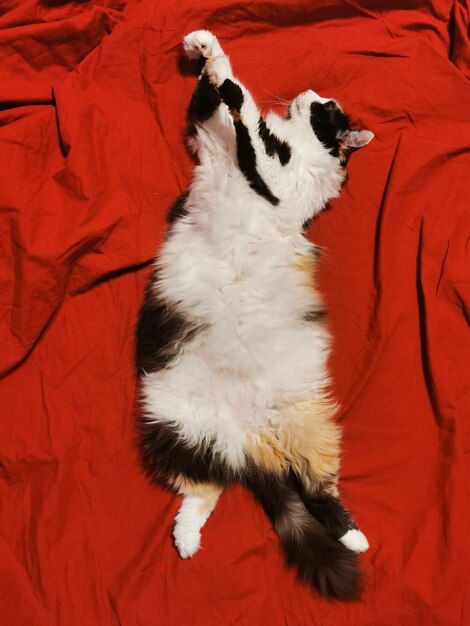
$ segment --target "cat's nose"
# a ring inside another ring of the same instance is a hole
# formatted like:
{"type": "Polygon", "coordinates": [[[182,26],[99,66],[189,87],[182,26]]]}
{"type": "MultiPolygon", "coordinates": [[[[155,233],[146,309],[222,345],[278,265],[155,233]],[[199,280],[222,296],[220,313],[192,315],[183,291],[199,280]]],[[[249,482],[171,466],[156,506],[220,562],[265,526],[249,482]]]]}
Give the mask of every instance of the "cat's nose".
{"type": "Polygon", "coordinates": [[[318,97],[316,93],[309,89],[305,91],[300,94],[299,99],[303,102],[313,101],[318,97]]]}
{"type": "Polygon", "coordinates": [[[298,97],[297,98],[297,110],[314,100],[314,92],[311,90],[307,90],[301,93],[300,93],[298,97]]]}
{"type": "Polygon", "coordinates": [[[329,98],[325,98],[321,96],[317,93],[312,90],[308,90],[307,94],[308,93],[312,99],[313,102],[319,102],[323,104],[329,101],[330,100],[329,98]]]}

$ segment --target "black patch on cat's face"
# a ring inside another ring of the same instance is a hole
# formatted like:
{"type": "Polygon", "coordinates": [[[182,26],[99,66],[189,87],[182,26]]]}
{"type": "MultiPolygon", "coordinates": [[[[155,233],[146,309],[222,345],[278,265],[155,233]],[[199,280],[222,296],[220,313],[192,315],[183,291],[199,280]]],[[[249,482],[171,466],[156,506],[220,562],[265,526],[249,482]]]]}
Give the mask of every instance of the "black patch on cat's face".
{"type": "Polygon", "coordinates": [[[236,479],[235,472],[226,464],[218,452],[214,451],[213,442],[203,442],[196,446],[190,444],[184,441],[175,426],[168,422],[143,422],[140,427],[140,450],[144,467],[151,478],[156,481],[164,479],[171,481],[180,474],[194,482],[213,482],[225,487],[236,479]]]}
{"type": "Polygon", "coordinates": [[[256,154],[250,138],[249,132],[241,120],[234,121],[237,139],[237,153],[238,163],[241,170],[248,182],[250,187],[259,195],[267,200],[274,205],[279,205],[279,199],[273,194],[257,171],[256,158],[256,154]]]}
{"type": "Polygon", "coordinates": [[[280,161],[281,165],[285,165],[290,161],[291,155],[291,148],[286,142],[281,140],[269,130],[263,118],[260,116],[258,127],[258,132],[260,137],[264,144],[267,155],[273,157],[276,153],[280,161]]]}
{"type": "Polygon", "coordinates": [[[187,132],[189,136],[195,135],[195,126],[198,122],[201,123],[210,119],[217,109],[221,101],[218,93],[216,89],[210,82],[206,74],[203,74],[199,80],[190,102],[188,112],[188,125],[187,132]]]}
{"type": "MultiPolygon", "coordinates": [[[[147,373],[158,371],[169,366],[173,360],[180,352],[185,343],[193,338],[204,326],[188,320],[179,312],[173,304],[157,297],[148,287],[144,303],[141,309],[137,329],[136,360],[137,368],[147,373]]],[[[157,280],[155,275],[153,281],[157,280]]]]}
{"type": "Polygon", "coordinates": [[[332,156],[339,157],[340,153],[341,142],[337,134],[348,130],[349,126],[349,120],[334,101],[331,100],[323,104],[319,102],[313,102],[310,107],[310,123],[315,134],[332,156]]]}
{"type": "Polygon", "coordinates": [[[167,220],[170,225],[176,222],[180,219],[184,217],[188,214],[187,203],[186,205],[189,194],[188,190],[180,195],[171,207],[167,215],[167,220]]]}

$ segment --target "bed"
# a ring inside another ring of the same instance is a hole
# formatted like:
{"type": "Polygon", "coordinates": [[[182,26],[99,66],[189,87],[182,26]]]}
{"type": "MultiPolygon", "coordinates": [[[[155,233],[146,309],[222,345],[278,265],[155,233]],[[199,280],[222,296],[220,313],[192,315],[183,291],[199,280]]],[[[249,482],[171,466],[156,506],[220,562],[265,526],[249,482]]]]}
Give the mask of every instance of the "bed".
{"type": "Polygon", "coordinates": [[[268,2],[209,0],[199,6],[187,0],[98,1],[6,0],[0,10],[0,245],[1,369],[0,488],[0,601],[3,626],[99,625],[218,626],[227,624],[284,626],[455,626],[470,623],[468,593],[469,552],[466,519],[469,389],[469,291],[470,112],[468,9],[463,0],[369,2],[338,0],[268,2]],[[193,164],[184,144],[185,112],[196,79],[190,65],[182,58],[182,36],[200,27],[217,33],[237,72],[264,108],[282,108],[282,103],[307,88],[338,99],[359,127],[371,128],[376,139],[350,159],[348,185],[307,233],[323,250],[317,280],[327,302],[334,343],[331,368],[343,434],[342,497],[370,541],[371,548],[361,559],[364,581],[361,600],[344,604],[328,602],[301,584],[285,564],[269,521],[250,493],[239,487],[226,491],[204,530],[202,549],[191,561],[180,560],[171,542],[171,526],[179,502],[168,490],[150,483],[140,468],[136,444],[135,326],[154,255],[165,234],[167,210],[189,182],[193,164]]]}

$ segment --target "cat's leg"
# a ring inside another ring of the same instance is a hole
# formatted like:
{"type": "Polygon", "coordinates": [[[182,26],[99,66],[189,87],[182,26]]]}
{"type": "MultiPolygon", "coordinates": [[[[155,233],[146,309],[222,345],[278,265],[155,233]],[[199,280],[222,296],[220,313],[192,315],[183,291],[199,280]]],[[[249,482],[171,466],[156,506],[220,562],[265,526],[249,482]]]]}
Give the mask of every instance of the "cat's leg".
{"type": "MultiPolygon", "coordinates": [[[[316,421],[314,433],[309,433],[308,429],[301,429],[302,434],[313,434],[300,443],[296,450],[292,450],[293,469],[300,483],[300,490],[307,508],[312,515],[327,528],[327,530],[353,552],[365,552],[369,546],[367,539],[355,523],[349,511],[345,508],[340,499],[338,489],[339,455],[339,440],[338,428],[330,417],[326,414],[322,414],[316,421]]],[[[311,419],[315,422],[315,416],[311,414],[311,419]]]]}
{"type": "Polygon", "coordinates": [[[191,557],[197,552],[200,547],[201,539],[201,530],[214,509],[216,505],[223,488],[211,483],[196,483],[186,480],[179,481],[178,492],[183,495],[183,500],[179,510],[175,518],[175,525],[173,533],[175,544],[179,552],[180,556],[184,559],[191,557]]]}
{"type": "Polygon", "coordinates": [[[186,53],[190,58],[200,59],[202,66],[201,78],[207,76],[208,82],[219,96],[219,102],[223,101],[228,107],[235,120],[243,112],[246,124],[251,127],[259,125],[260,113],[249,91],[234,77],[229,58],[225,54],[215,36],[208,31],[200,30],[191,33],[185,37],[183,42],[186,53]]]}
{"type": "Polygon", "coordinates": [[[199,83],[207,95],[205,99],[215,107],[217,102],[222,102],[227,106],[217,108],[218,116],[226,115],[224,123],[217,127],[212,123],[211,134],[224,135],[229,117],[231,130],[235,129],[236,147],[228,153],[236,162],[251,188],[259,195],[274,205],[279,204],[279,199],[271,190],[265,179],[263,163],[267,163],[270,171],[273,166],[273,158],[277,158],[279,167],[286,165],[290,161],[291,153],[289,146],[270,132],[249,90],[234,76],[229,59],[224,53],[215,36],[207,31],[196,31],[185,38],[186,53],[196,59],[199,55],[204,64],[199,83]]]}
{"type": "Polygon", "coordinates": [[[266,173],[285,165],[289,162],[291,155],[290,147],[270,132],[251,94],[245,86],[233,76],[228,58],[224,56],[218,56],[207,60],[205,70],[211,83],[217,87],[219,95],[228,108],[233,119],[236,136],[236,156],[238,165],[252,190],[275,206],[279,203],[279,199],[271,188],[273,183],[272,176],[266,177],[266,173]],[[278,158],[277,165],[273,160],[273,156],[278,158]]]}
{"type": "Polygon", "coordinates": [[[184,48],[189,58],[200,60],[202,67],[201,77],[207,76],[211,85],[215,88],[221,99],[228,107],[235,120],[242,112],[248,126],[259,125],[260,112],[249,91],[239,80],[234,77],[229,58],[224,52],[215,36],[207,30],[199,30],[188,34],[183,41],[184,48]]]}
{"type": "Polygon", "coordinates": [[[327,528],[327,530],[352,551],[359,553],[367,550],[369,546],[366,536],[362,532],[355,523],[350,513],[343,505],[337,493],[336,485],[334,489],[335,495],[330,494],[331,486],[325,488],[321,487],[316,493],[312,494],[303,490],[303,495],[304,501],[309,512],[321,523],[327,528]]]}
{"type": "Polygon", "coordinates": [[[201,73],[189,104],[187,133],[189,146],[198,156],[202,163],[208,158],[231,156],[229,154],[234,153],[235,139],[235,133],[232,119],[226,107],[221,105],[222,101],[217,88],[210,81],[205,69],[206,61],[214,55],[221,55],[223,52],[215,36],[208,31],[200,30],[188,34],[183,41],[185,52],[189,58],[200,60],[201,73]]]}
{"type": "Polygon", "coordinates": [[[281,475],[290,470],[297,478],[299,491],[309,512],[337,539],[354,552],[364,552],[369,546],[366,538],[354,522],[350,514],[340,501],[337,487],[339,467],[339,431],[333,420],[336,407],[321,399],[311,399],[286,406],[279,420],[275,425],[257,432],[249,433],[246,444],[247,454],[258,467],[262,467],[266,471],[281,475]]]}
{"type": "Polygon", "coordinates": [[[261,468],[256,461],[250,464],[245,480],[271,520],[274,528],[278,535],[289,565],[296,565],[300,576],[305,582],[311,583],[326,597],[350,600],[356,598],[360,587],[360,576],[357,556],[335,539],[325,526],[309,513],[303,501],[294,476],[289,472],[277,472],[278,462],[265,450],[267,456],[262,461],[261,468]],[[266,461],[274,470],[267,469],[266,461]]]}

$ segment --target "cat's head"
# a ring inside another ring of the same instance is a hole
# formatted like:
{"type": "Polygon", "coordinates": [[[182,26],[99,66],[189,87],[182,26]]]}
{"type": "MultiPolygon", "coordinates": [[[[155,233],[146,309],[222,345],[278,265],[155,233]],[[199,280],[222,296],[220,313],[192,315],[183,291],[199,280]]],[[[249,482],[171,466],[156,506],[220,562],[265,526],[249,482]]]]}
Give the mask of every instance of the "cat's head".
{"type": "Polygon", "coordinates": [[[269,128],[288,145],[291,153],[290,167],[282,168],[280,173],[284,192],[295,201],[299,212],[298,218],[307,221],[322,209],[328,200],[338,195],[347,178],[346,168],[350,154],[355,150],[367,145],[375,137],[371,131],[352,128],[349,118],[335,100],[321,97],[312,90],[308,90],[295,97],[290,104],[285,117],[281,118],[274,114],[270,114],[265,118],[269,128]]]}
{"type": "Polygon", "coordinates": [[[315,137],[332,156],[337,157],[342,165],[346,164],[351,151],[365,146],[373,139],[374,135],[370,130],[364,130],[352,129],[349,118],[335,100],[321,97],[311,89],[302,93],[292,100],[289,106],[286,118],[301,131],[313,133],[315,137]]]}

